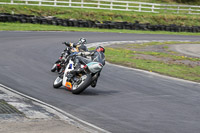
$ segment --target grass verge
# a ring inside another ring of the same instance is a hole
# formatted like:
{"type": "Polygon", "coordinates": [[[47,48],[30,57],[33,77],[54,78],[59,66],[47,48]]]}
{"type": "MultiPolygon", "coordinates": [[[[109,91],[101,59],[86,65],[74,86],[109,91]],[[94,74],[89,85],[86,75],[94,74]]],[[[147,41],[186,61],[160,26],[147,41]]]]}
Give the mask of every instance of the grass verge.
{"type": "Polygon", "coordinates": [[[200,33],[196,33],[182,32],[175,32],[157,31],[148,31],[130,30],[124,30],[110,29],[106,29],[90,28],[72,27],[57,26],[51,25],[43,25],[37,24],[19,23],[6,23],[0,22],[0,30],[3,31],[71,31],[94,32],[107,32],[124,33],[128,33],[145,34],[162,34],[179,35],[200,35],[200,33]]]}
{"type": "Polygon", "coordinates": [[[150,13],[131,12],[119,11],[100,10],[90,9],[77,9],[73,8],[57,7],[51,7],[33,6],[13,5],[0,5],[0,12],[3,13],[8,13],[23,14],[41,16],[54,16],[59,18],[68,19],[76,19],[87,20],[91,20],[96,21],[94,20],[103,21],[114,21],[118,22],[121,21],[125,21],[133,23],[135,23],[136,20],[140,22],[141,23],[149,23],[153,25],[167,25],[174,24],[184,26],[199,26],[200,24],[200,19],[199,15],[176,14],[168,13],[158,13],[160,14],[150,13]]]}
{"type": "MultiPolygon", "coordinates": [[[[149,47],[151,45],[157,45],[159,44],[155,42],[153,42],[149,45],[147,44],[141,49],[136,48],[136,49],[131,48],[131,49],[127,47],[129,45],[123,45],[124,48],[112,45],[107,47],[106,46],[106,51],[105,56],[106,54],[106,60],[111,63],[112,63],[129,67],[141,69],[166,75],[192,81],[200,82],[200,58],[188,57],[184,56],[179,53],[174,52],[172,53],[166,50],[166,44],[169,44],[167,43],[161,43],[158,45],[165,47],[164,49],[163,47],[163,52],[155,52],[150,50],[149,47]]],[[[142,45],[140,44],[130,44],[133,46],[142,45]]],[[[155,46],[154,49],[156,48],[155,46]]]]}

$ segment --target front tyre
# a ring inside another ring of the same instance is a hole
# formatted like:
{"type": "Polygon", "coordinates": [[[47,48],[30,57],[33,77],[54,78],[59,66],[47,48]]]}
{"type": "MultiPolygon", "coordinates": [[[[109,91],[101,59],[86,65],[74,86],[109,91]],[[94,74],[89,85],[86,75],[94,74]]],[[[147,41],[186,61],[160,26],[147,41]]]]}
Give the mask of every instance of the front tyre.
{"type": "Polygon", "coordinates": [[[55,63],[51,69],[51,72],[55,72],[56,70],[57,65],[55,63]]]}
{"type": "Polygon", "coordinates": [[[62,86],[62,81],[63,79],[58,76],[54,82],[53,85],[54,88],[58,88],[62,86]]]}
{"type": "Polygon", "coordinates": [[[85,74],[87,75],[83,75],[81,78],[81,84],[80,82],[77,86],[77,83],[75,83],[73,84],[72,93],[75,94],[79,94],[85,90],[90,84],[92,79],[92,76],[89,74],[85,74]]]}

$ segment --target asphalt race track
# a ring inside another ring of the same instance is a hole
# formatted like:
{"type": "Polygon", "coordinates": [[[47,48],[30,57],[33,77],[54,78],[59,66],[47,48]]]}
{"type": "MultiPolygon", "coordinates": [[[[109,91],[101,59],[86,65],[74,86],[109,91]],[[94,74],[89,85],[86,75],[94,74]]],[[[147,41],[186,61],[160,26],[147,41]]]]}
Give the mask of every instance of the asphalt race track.
{"type": "Polygon", "coordinates": [[[61,42],[66,41],[77,41],[81,36],[87,39],[89,43],[95,42],[116,41],[154,40],[183,40],[200,41],[199,36],[152,35],[140,34],[101,33],[77,32],[10,32],[2,31],[0,34],[0,83],[12,88],[18,91],[33,97],[57,107],[79,118],[111,132],[116,133],[199,133],[200,129],[200,84],[167,78],[153,74],[123,68],[108,64],[104,68],[96,88],[89,87],[85,92],[80,95],[74,95],[63,88],[59,89],[54,89],[52,86],[54,80],[58,74],[50,72],[52,65],[56,60],[64,48],[61,42]]]}

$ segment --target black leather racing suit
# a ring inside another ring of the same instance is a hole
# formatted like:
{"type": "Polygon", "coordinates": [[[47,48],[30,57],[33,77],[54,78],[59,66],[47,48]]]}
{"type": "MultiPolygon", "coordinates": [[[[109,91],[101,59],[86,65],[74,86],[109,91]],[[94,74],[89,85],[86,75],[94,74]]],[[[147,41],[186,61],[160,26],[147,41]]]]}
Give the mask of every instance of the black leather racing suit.
{"type": "MultiPolygon", "coordinates": [[[[95,49],[94,51],[80,52],[77,54],[79,56],[76,56],[75,63],[75,70],[71,73],[75,72],[79,72],[83,70],[80,69],[80,64],[86,65],[87,64],[91,62],[98,62],[102,64],[104,67],[105,63],[105,56],[103,52],[97,52],[95,49]],[[91,58],[85,58],[89,56],[91,58]]],[[[100,72],[99,71],[97,78],[92,82],[91,86],[94,87],[95,87],[99,76],[100,76],[100,72]]]]}
{"type": "Polygon", "coordinates": [[[93,61],[94,62],[98,62],[102,64],[103,65],[105,65],[105,56],[103,52],[98,52],[95,50],[91,51],[83,52],[80,52],[76,55],[78,55],[76,58],[76,63],[81,62],[79,63],[86,65],[84,64],[88,64],[88,63],[93,61]],[[91,58],[85,58],[89,56],[91,58]]]}

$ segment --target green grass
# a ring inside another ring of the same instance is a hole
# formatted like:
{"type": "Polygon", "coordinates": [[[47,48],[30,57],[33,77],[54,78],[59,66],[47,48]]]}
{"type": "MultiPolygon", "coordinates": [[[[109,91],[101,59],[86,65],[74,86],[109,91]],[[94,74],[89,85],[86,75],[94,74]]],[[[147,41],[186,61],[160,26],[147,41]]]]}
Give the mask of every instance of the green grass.
{"type": "MultiPolygon", "coordinates": [[[[168,45],[173,44],[171,45],[178,44],[188,44],[188,42],[181,42],[174,41],[170,41],[168,42],[154,42],[140,43],[136,44],[138,43],[132,44],[127,44],[126,47],[131,48],[137,48],[135,49],[140,48],[144,48],[148,46],[159,45],[163,45],[167,44],[168,45]]],[[[189,42],[191,44],[199,44],[200,42],[189,42]]],[[[169,48],[169,46],[164,46],[165,49],[169,48]]]]}
{"type": "Polygon", "coordinates": [[[5,13],[10,13],[14,12],[16,14],[23,14],[41,16],[53,16],[61,18],[89,20],[91,20],[96,21],[94,20],[103,21],[125,21],[133,23],[137,20],[141,23],[149,23],[153,25],[159,24],[166,25],[174,24],[178,25],[187,26],[199,26],[200,24],[200,19],[199,15],[173,14],[159,13],[161,14],[149,13],[130,12],[120,11],[101,10],[89,9],[80,9],[61,7],[52,7],[32,6],[12,5],[0,5],[0,12],[5,13]]]}
{"type": "MultiPolygon", "coordinates": [[[[180,55],[179,56],[177,52],[172,51],[168,50],[169,46],[163,46],[163,48],[167,51],[171,53],[171,54],[161,52],[145,51],[134,51],[134,54],[153,55],[151,56],[162,57],[168,57],[175,60],[185,60],[196,61],[200,61],[200,58],[193,58],[185,56],[180,55]]],[[[149,46],[158,45],[167,45],[165,44],[169,45],[172,44],[170,45],[179,44],[188,44],[188,42],[181,42],[172,41],[168,42],[150,42],[146,43],[134,44],[128,44],[123,48],[128,49],[139,49],[144,48],[149,46]]],[[[190,44],[200,44],[200,42],[190,42],[190,44]]]]}
{"type": "MultiPolygon", "coordinates": [[[[132,44],[127,44],[126,47],[129,48],[137,48],[135,49],[143,48],[148,46],[157,45],[161,45],[164,43],[162,42],[149,42],[147,43],[132,44]]],[[[178,43],[180,42],[165,42],[165,44],[171,44],[178,43]]]]}
{"type": "MultiPolygon", "coordinates": [[[[106,49],[106,53],[105,53],[107,61],[112,63],[130,67],[137,68],[145,70],[152,72],[156,72],[162,74],[180,78],[193,81],[200,82],[200,66],[191,67],[191,66],[180,64],[166,63],[161,61],[149,60],[133,58],[136,57],[135,52],[130,50],[124,49],[116,49],[107,47],[106,49]]],[[[172,55],[168,55],[169,59],[171,56],[172,55]]]]}
{"type": "Polygon", "coordinates": [[[157,31],[147,31],[129,30],[123,30],[111,29],[107,29],[89,28],[71,27],[58,26],[50,25],[31,24],[25,23],[6,23],[0,22],[0,31],[73,31],[90,32],[107,32],[124,33],[128,33],[145,34],[162,34],[179,35],[192,35],[199,36],[200,34],[200,33],[196,33],[182,32],[175,32],[157,31]]]}
{"type": "Polygon", "coordinates": [[[187,60],[196,61],[200,61],[200,58],[192,58],[185,56],[172,55],[166,54],[168,53],[156,52],[149,51],[145,52],[140,52],[142,51],[138,52],[136,50],[135,54],[136,54],[151,55],[157,57],[165,57],[163,58],[168,57],[175,60],[187,60]]]}

